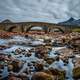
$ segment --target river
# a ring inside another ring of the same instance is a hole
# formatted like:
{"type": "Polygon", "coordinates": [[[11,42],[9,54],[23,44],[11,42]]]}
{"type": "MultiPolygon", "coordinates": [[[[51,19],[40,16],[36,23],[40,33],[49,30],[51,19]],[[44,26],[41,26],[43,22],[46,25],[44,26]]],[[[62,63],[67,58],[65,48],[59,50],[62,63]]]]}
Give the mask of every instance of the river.
{"type": "MultiPolygon", "coordinates": [[[[9,42],[10,44],[10,48],[2,50],[4,53],[9,54],[10,54],[16,58],[20,60],[29,62],[32,61],[36,61],[41,60],[37,58],[33,55],[35,54],[33,52],[32,56],[28,57],[25,57],[25,56],[21,54],[16,56],[11,52],[14,51],[18,48],[29,50],[34,47],[30,46],[28,46],[27,43],[30,42],[34,45],[44,44],[46,44],[42,42],[44,41],[39,41],[37,40],[33,41],[30,39],[28,38],[27,40],[25,37],[19,36],[14,36],[9,39],[0,39],[0,45],[8,45],[9,42]],[[17,42],[15,43],[10,43],[12,42],[17,42]],[[25,44],[27,45],[24,45],[25,44]],[[23,57],[20,57],[21,56],[23,57]]],[[[68,61],[68,65],[67,63],[65,67],[64,63],[65,64],[61,59],[58,61],[53,62],[50,66],[49,64],[49,67],[53,67],[55,69],[61,70],[65,70],[66,72],[66,77],[68,77],[64,80],[73,80],[72,75],[73,77],[72,69],[73,71],[74,66],[72,62],[72,59],[69,59],[68,61]]],[[[48,56],[53,58],[59,55],[58,54],[57,52],[61,49],[65,48],[65,46],[63,47],[53,47],[51,53],[50,51],[50,55],[49,53],[48,56]]],[[[2,73],[2,77],[6,77],[8,74],[7,68],[5,65],[3,72],[2,73]]],[[[25,69],[27,67],[25,63],[25,65],[23,69],[25,69]]]]}

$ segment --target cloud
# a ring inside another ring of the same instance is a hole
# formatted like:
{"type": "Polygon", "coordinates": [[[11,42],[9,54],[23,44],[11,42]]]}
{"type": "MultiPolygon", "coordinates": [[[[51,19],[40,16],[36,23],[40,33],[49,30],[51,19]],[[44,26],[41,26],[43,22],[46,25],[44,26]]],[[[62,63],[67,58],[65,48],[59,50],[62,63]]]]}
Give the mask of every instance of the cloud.
{"type": "Polygon", "coordinates": [[[80,6],[79,3],[80,5],[80,0],[33,0],[35,1],[31,0],[0,0],[0,20],[3,19],[8,18],[14,21],[36,21],[45,22],[49,22],[53,23],[61,21],[66,20],[71,17],[78,18],[80,18],[80,9],[79,11],[80,6]]]}

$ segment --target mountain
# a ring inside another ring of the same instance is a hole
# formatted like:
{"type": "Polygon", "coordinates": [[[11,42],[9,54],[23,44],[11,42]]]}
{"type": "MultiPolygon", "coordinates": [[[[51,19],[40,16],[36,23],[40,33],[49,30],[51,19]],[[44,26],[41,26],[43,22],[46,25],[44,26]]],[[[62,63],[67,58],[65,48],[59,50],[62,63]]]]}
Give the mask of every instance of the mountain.
{"type": "Polygon", "coordinates": [[[76,20],[75,19],[71,17],[69,20],[62,22],[61,22],[57,24],[64,25],[74,25],[71,23],[75,23],[76,20]]]}
{"type": "Polygon", "coordinates": [[[12,23],[12,21],[8,19],[5,20],[0,23],[12,23]]]}
{"type": "Polygon", "coordinates": [[[71,24],[75,25],[80,26],[80,19],[73,21],[71,24]]]}

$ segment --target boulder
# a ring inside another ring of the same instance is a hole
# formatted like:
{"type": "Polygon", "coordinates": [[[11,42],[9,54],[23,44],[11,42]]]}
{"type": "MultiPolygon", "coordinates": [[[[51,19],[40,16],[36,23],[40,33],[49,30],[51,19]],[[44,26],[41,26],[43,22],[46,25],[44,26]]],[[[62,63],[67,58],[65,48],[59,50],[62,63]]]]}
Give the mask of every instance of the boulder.
{"type": "Polygon", "coordinates": [[[50,75],[44,72],[37,72],[33,74],[31,80],[53,80],[55,79],[51,76],[53,75],[50,75]]]}
{"type": "Polygon", "coordinates": [[[44,68],[43,64],[39,63],[36,63],[35,65],[35,69],[36,71],[40,71],[43,70],[43,66],[44,68]]]}
{"type": "Polygon", "coordinates": [[[76,79],[80,79],[80,67],[76,67],[78,68],[74,68],[73,71],[73,78],[76,79]]]}

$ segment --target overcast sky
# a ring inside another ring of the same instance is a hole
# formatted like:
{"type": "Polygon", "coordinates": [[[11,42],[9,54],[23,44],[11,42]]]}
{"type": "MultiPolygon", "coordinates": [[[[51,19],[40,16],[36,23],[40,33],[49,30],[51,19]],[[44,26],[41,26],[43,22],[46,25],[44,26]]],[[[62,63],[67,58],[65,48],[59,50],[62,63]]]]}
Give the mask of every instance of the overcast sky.
{"type": "Polygon", "coordinates": [[[11,19],[13,21],[33,21],[48,22],[54,23],[56,22],[68,20],[70,17],[74,17],[75,19],[79,19],[80,17],[80,0],[0,0],[0,21],[4,20],[5,19],[11,19]]]}

